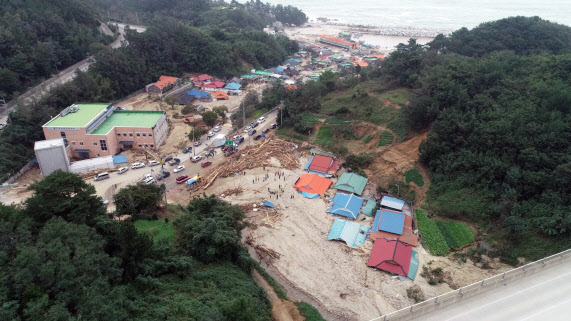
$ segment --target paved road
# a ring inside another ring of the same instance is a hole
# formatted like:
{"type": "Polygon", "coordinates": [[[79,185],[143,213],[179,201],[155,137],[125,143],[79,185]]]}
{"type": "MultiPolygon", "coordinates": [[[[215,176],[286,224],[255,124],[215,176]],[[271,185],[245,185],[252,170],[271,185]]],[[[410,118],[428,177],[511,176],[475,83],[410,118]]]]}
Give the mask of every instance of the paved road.
{"type": "Polygon", "coordinates": [[[419,317],[412,320],[419,321],[470,321],[474,320],[499,321],[556,321],[571,320],[571,261],[565,262],[511,283],[501,285],[497,288],[451,305],[442,309],[419,317]]]}
{"type": "MultiPolygon", "coordinates": [[[[172,174],[163,181],[157,183],[165,183],[167,192],[179,186],[176,182],[176,177],[186,175],[193,177],[199,173],[202,175],[214,168],[224,161],[225,158],[219,148],[215,149],[217,153],[215,157],[206,158],[196,163],[192,163],[190,160],[195,154],[204,156],[204,152],[211,147],[206,146],[206,144],[210,145],[211,140],[207,140],[206,135],[201,138],[202,144],[197,147],[193,147],[193,152],[185,154],[181,153],[173,155],[167,155],[181,159],[181,165],[185,166],[184,170],[177,173],[173,173],[173,169],[177,166],[171,166],[165,163],[164,168],[172,174]],[[206,160],[214,163],[207,168],[201,168],[201,163],[206,160]]],[[[130,169],[123,174],[111,173],[110,178],[105,180],[96,182],[93,180],[87,181],[95,186],[97,195],[105,199],[112,200],[112,196],[121,188],[131,184],[136,184],[141,178],[147,174],[155,176],[160,172],[160,166],[155,166],[151,167],[147,166],[146,167],[137,169],[130,169]]],[[[275,111],[266,116],[266,121],[255,128],[257,132],[254,136],[260,133],[263,129],[268,127],[275,122],[277,111],[275,111]]],[[[244,136],[245,140],[238,149],[248,146],[248,144],[255,144],[262,141],[255,141],[244,132],[237,133],[244,136]]],[[[232,132],[231,124],[225,124],[217,135],[222,134],[227,135],[232,132]]],[[[113,211],[115,207],[111,203],[108,210],[113,211]]]]}
{"type": "MultiPolygon", "coordinates": [[[[49,79],[44,81],[38,85],[29,89],[17,99],[10,101],[6,110],[2,109],[0,111],[0,123],[6,123],[7,117],[13,110],[16,100],[20,100],[24,103],[28,103],[43,96],[46,92],[55,87],[72,80],[76,75],[76,70],[86,71],[94,61],[93,55],[83,60],[63,70],[49,79]]],[[[124,40],[123,33],[124,35],[125,24],[118,24],[119,36],[110,46],[115,49],[127,44],[124,40]]],[[[130,26],[131,29],[134,29],[138,32],[144,32],[147,27],[139,26],[130,26]]]]}

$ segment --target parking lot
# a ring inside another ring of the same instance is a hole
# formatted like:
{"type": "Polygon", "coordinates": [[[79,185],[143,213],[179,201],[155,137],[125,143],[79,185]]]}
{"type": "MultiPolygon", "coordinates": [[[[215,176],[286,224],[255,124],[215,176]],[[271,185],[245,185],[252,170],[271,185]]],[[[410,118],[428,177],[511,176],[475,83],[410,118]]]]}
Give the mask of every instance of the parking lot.
{"type": "MultiPolygon", "coordinates": [[[[150,156],[145,163],[146,167],[135,169],[131,169],[129,164],[129,170],[121,175],[116,172],[110,174],[110,178],[100,181],[89,180],[88,182],[95,186],[96,192],[101,198],[111,201],[107,210],[111,212],[115,209],[112,200],[113,196],[117,191],[126,186],[138,183],[145,175],[149,174],[153,176],[156,184],[165,184],[167,192],[183,184],[177,184],[176,178],[183,175],[187,175],[192,178],[197,175],[203,175],[213,169],[226,158],[223,154],[220,148],[215,148],[216,155],[206,158],[205,153],[210,147],[211,141],[204,135],[201,139],[201,145],[193,148],[192,152],[186,153],[179,152],[173,155],[161,155],[180,159],[181,163],[173,166],[167,164],[160,166],[148,166],[149,161],[154,160],[150,156]],[[170,172],[170,176],[158,182],[156,178],[161,171],[161,167],[170,172]],[[194,163],[190,159],[196,155],[202,156],[202,160],[194,163]],[[172,172],[179,164],[185,167],[182,171],[175,173],[172,172]],[[213,162],[210,166],[204,168],[200,165],[206,161],[213,162]]],[[[274,123],[277,113],[275,111],[266,116],[266,120],[257,127],[254,135],[250,136],[242,130],[233,133],[230,124],[224,124],[221,129],[215,136],[222,134],[227,136],[242,135],[245,140],[238,148],[238,150],[252,144],[258,143],[253,138],[274,123]]]]}

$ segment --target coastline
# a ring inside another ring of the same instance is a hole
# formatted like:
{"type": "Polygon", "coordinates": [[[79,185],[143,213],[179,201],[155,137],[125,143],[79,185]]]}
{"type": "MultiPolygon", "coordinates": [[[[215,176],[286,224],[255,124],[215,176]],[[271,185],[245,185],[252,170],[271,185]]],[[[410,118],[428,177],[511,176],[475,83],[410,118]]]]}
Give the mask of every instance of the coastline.
{"type": "MultiPolygon", "coordinates": [[[[415,38],[419,44],[425,44],[433,40],[435,37],[423,37],[407,35],[405,31],[403,34],[385,34],[369,32],[363,32],[357,29],[344,24],[334,24],[318,22],[309,23],[310,27],[288,27],[284,29],[287,36],[294,40],[302,42],[322,45],[318,43],[320,35],[324,35],[337,37],[339,32],[348,30],[355,34],[360,34],[362,35],[353,36],[351,40],[359,41],[363,41],[367,44],[378,46],[380,51],[386,53],[393,51],[399,43],[407,43],[410,38],[415,38]]],[[[406,29],[401,30],[406,31],[406,29]]]]}

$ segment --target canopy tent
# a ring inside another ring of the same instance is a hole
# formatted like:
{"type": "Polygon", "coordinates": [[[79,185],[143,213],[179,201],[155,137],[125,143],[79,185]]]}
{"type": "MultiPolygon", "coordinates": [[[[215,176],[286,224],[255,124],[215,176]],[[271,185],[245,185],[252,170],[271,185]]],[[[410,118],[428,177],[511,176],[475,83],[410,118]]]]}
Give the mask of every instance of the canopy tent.
{"type": "Polygon", "coordinates": [[[368,181],[368,179],[364,177],[357,174],[353,173],[344,172],[336,183],[335,188],[341,190],[357,194],[357,195],[361,195],[368,181]]]}
{"type": "Polygon", "coordinates": [[[373,225],[373,232],[383,231],[395,234],[401,235],[403,231],[403,227],[405,218],[405,214],[400,212],[395,211],[382,208],[376,213],[373,225]]]}
{"type": "Polygon", "coordinates": [[[332,182],[328,179],[322,177],[316,174],[303,174],[299,178],[294,185],[294,188],[300,191],[306,192],[312,194],[322,194],[326,192],[332,182]]]}
{"type": "Polygon", "coordinates": [[[402,211],[403,207],[404,207],[405,203],[404,201],[393,197],[388,196],[384,196],[381,202],[381,206],[386,207],[392,208],[397,210],[402,211]]]}
{"type": "Polygon", "coordinates": [[[363,199],[354,195],[350,194],[337,193],[333,199],[333,203],[331,208],[327,209],[326,212],[347,217],[355,219],[358,215],[360,211],[362,205],[364,201],[363,199]]]}
{"type": "Polygon", "coordinates": [[[416,269],[414,270],[414,274],[410,272],[412,253],[412,246],[406,244],[398,240],[376,239],[373,246],[367,265],[376,268],[389,272],[405,276],[411,275],[413,280],[416,273],[416,269]]]}
{"type": "Polygon", "coordinates": [[[346,220],[335,219],[332,225],[327,238],[329,240],[341,240],[347,243],[348,246],[354,248],[363,245],[366,239],[369,230],[368,226],[361,225],[354,222],[344,221],[346,220]]]}

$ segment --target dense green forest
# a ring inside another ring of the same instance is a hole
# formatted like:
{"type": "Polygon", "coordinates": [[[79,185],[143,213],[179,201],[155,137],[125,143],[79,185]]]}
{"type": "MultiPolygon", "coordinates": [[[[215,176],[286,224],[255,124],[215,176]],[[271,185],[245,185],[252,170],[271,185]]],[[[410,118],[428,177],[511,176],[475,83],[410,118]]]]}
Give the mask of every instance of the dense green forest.
{"type": "Polygon", "coordinates": [[[570,245],[569,238],[571,227],[571,164],[571,28],[535,18],[516,17],[483,24],[472,30],[462,29],[447,37],[441,35],[425,47],[413,41],[402,45],[385,61],[384,68],[390,79],[414,89],[415,95],[403,112],[410,128],[420,131],[430,128],[427,140],[420,147],[420,161],[428,167],[433,178],[427,205],[436,213],[443,216],[465,219],[480,223],[494,237],[508,241],[504,252],[513,262],[518,255],[536,258],[570,245]]]}
{"type": "Polygon", "coordinates": [[[97,10],[90,1],[70,0],[45,1],[41,0],[24,0],[22,1],[3,1],[0,7],[0,96],[7,100],[11,99],[15,92],[22,93],[28,87],[50,77],[57,72],[84,59],[101,47],[114,41],[113,37],[101,34],[97,28],[100,24],[98,20],[99,16],[97,10]]]}
{"type": "Polygon", "coordinates": [[[233,0],[232,2],[203,0],[177,0],[164,2],[149,0],[95,0],[103,15],[113,20],[133,24],[146,24],[156,18],[171,17],[187,22],[193,26],[211,26],[219,28],[245,28],[249,27],[259,29],[271,24],[275,21],[290,24],[300,25],[307,22],[308,18],[301,10],[293,6],[273,5],[257,0],[252,0],[243,4],[233,0]]]}
{"type": "MultiPolygon", "coordinates": [[[[251,28],[248,20],[237,20],[235,27],[220,28],[212,26],[203,26],[195,27],[183,18],[176,18],[175,13],[180,11],[165,9],[161,15],[151,18],[146,32],[138,33],[132,30],[127,30],[126,39],[130,45],[117,49],[102,46],[95,54],[96,61],[87,72],[79,74],[74,80],[52,90],[41,99],[25,105],[18,106],[17,110],[10,115],[12,125],[0,132],[0,182],[19,170],[33,155],[32,148],[35,141],[43,139],[42,125],[64,108],[78,101],[115,101],[142,88],[164,74],[176,76],[180,76],[185,72],[209,73],[219,77],[238,76],[252,68],[265,68],[277,66],[283,62],[287,56],[298,49],[297,44],[285,37],[272,37],[260,30],[251,28]]],[[[204,14],[213,11],[218,11],[212,4],[201,9],[204,14]]],[[[253,12],[248,7],[236,11],[253,12]]],[[[140,1],[129,1],[133,5],[138,5],[140,1]]]]}
{"type": "Polygon", "coordinates": [[[231,320],[254,321],[271,320],[271,306],[262,288],[258,287],[250,276],[254,263],[238,241],[244,215],[241,210],[212,196],[195,198],[186,208],[180,207],[174,226],[177,237],[173,245],[163,239],[154,242],[145,234],[140,234],[131,222],[120,222],[109,219],[100,197],[95,196],[94,188],[76,175],[57,171],[38,183],[33,184],[34,196],[28,199],[22,209],[0,205],[0,266],[3,274],[0,280],[0,320],[151,320],[231,320]]]}

